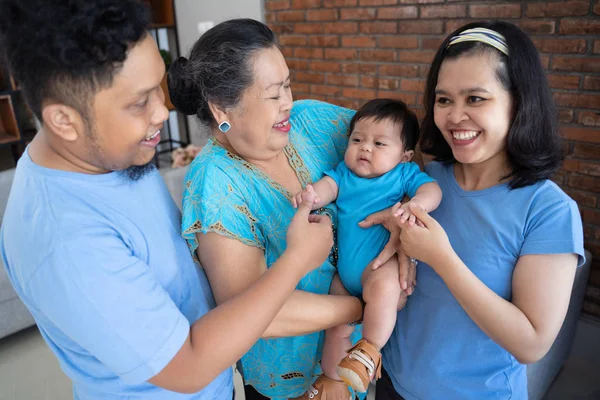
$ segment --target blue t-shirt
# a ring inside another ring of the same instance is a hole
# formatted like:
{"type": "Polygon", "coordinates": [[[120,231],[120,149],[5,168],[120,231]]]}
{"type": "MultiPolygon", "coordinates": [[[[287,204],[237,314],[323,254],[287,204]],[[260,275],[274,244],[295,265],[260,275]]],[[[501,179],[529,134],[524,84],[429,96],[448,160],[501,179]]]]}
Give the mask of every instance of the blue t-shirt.
{"type": "MultiPolygon", "coordinates": [[[[196,238],[197,233],[214,232],[262,250],[269,268],[286,250],[286,234],[288,226],[296,212],[292,205],[292,194],[255,166],[223,148],[216,140],[210,139],[190,166],[186,179],[183,200],[183,219],[182,230],[193,254],[198,246],[196,238]]],[[[301,336],[261,339],[243,356],[238,366],[246,384],[254,386],[261,394],[276,399],[285,399],[302,395],[320,372],[319,363],[321,352],[323,331],[301,336]]],[[[295,102],[289,119],[291,126],[288,145],[283,150],[303,187],[321,178],[324,171],[334,168],[342,160],[347,143],[348,124],[354,112],[350,110],[322,102],[305,100],[295,102]]],[[[335,267],[330,258],[318,268],[304,276],[297,286],[297,290],[327,295],[335,272],[335,267]]],[[[335,207],[332,211],[335,221],[335,207]]]]}
{"type": "Polygon", "coordinates": [[[58,359],[62,369],[73,382],[74,399],[231,399],[233,389],[231,368],[225,371],[199,393],[193,395],[174,393],[145,382],[161,371],[179,351],[189,333],[190,325],[213,307],[214,303],[205,275],[192,259],[185,241],[180,236],[180,214],[157,170],[134,182],[117,172],[100,175],[90,175],[43,168],[33,163],[26,151],[18,164],[2,225],[0,248],[9,277],[17,293],[31,312],[45,340],[58,359]]]}
{"type": "Polygon", "coordinates": [[[369,215],[393,206],[406,195],[413,197],[420,186],[434,180],[420,170],[418,165],[412,162],[399,164],[394,168],[381,176],[373,178],[365,178],[355,175],[347,166],[345,162],[341,162],[336,169],[324,173],[333,179],[338,186],[338,195],[336,202],[338,209],[338,272],[341,280],[347,290],[355,296],[362,296],[361,276],[365,268],[379,253],[388,241],[390,236],[390,232],[381,225],[376,225],[366,229],[360,227],[357,223],[363,220],[369,215]]]}
{"type": "MultiPolygon", "coordinates": [[[[484,333],[465,312],[439,275],[425,263],[419,263],[417,270],[417,286],[406,307],[399,314],[394,332],[383,350],[383,364],[390,376],[397,392],[408,400],[421,399],[527,399],[526,367],[484,333]]],[[[453,166],[432,162],[425,169],[439,183],[443,193],[442,203],[431,214],[445,230],[452,246],[459,257],[482,282],[504,299],[511,301],[513,271],[520,256],[531,254],[575,253],[579,255],[579,266],[584,262],[582,223],[576,203],[551,181],[543,180],[526,187],[510,190],[507,184],[501,184],[479,191],[464,191],[455,180],[453,166]]]]}

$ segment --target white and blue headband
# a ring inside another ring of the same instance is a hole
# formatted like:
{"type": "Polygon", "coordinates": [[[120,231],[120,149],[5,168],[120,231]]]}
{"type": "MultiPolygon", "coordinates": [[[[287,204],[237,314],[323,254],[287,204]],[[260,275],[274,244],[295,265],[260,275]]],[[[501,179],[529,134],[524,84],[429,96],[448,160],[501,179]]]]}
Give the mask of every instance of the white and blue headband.
{"type": "Polygon", "coordinates": [[[495,48],[504,54],[508,56],[508,48],[504,36],[497,32],[486,28],[472,28],[464,31],[457,35],[452,37],[448,43],[447,48],[455,44],[463,42],[473,42],[473,41],[485,43],[495,48]]]}

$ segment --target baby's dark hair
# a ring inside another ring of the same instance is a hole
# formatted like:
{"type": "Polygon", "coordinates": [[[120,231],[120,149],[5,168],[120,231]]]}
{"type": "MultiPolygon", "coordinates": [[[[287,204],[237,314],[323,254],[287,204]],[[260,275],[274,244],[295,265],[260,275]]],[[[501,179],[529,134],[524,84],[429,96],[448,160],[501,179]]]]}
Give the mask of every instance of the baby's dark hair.
{"type": "Polygon", "coordinates": [[[356,112],[351,121],[349,127],[349,135],[353,132],[356,123],[360,120],[371,118],[375,121],[390,120],[399,128],[398,133],[401,137],[405,151],[414,150],[419,138],[419,125],[417,116],[407,106],[403,101],[392,99],[375,99],[367,102],[356,112]]]}
{"type": "Polygon", "coordinates": [[[422,133],[421,148],[422,152],[434,156],[436,160],[446,163],[455,162],[452,150],[435,124],[434,113],[438,75],[444,61],[465,56],[484,54],[496,58],[496,78],[512,98],[512,117],[507,140],[507,154],[511,172],[506,178],[510,178],[509,186],[514,189],[532,184],[542,179],[547,179],[560,167],[563,155],[557,125],[556,110],[540,59],[539,55],[531,39],[520,29],[511,23],[500,21],[469,23],[451,33],[440,46],[429,70],[424,97],[425,117],[422,123],[422,133]],[[448,47],[451,38],[468,29],[479,27],[486,28],[505,36],[509,56],[484,43],[471,41],[454,44],[448,47]]]}
{"type": "Polygon", "coordinates": [[[93,96],[100,90],[111,86],[115,74],[120,70],[131,46],[145,38],[149,19],[147,8],[135,0],[1,0],[0,5],[0,48],[4,49],[3,57],[7,60],[10,69],[20,84],[25,98],[36,117],[42,121],[42,106],[47,100],[70,106],[79,112],[86,122],[90,122],[93,96]]]}
{"type": "Polygon", "coordinates": [[[246,89],[254,83],[254,61],[258,51],[278,46],[277,40],[271,29],[261,22],[250,19],[233,19],[218,24],[203,34],[193,46],[188,59],[181,57],[172,64],[168,72],[168,84],[170,98],[177,110],[187,115],[195,115],[203,125],[210,125],[216,122],[209,107],[211,103],[224,110],[236,107],[246,89]]]}

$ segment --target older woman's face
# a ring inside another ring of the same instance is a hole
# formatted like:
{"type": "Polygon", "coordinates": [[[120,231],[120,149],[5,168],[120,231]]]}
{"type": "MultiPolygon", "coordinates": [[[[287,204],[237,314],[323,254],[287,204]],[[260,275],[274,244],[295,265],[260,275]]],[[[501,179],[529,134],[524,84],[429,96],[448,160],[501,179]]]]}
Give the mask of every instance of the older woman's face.
{"type": "Polygon", "coordinates": [[[259,50],[256,54],[254,60],[254,82],[244,93],[238,106],[227,115],[232,128],[225,134],[218,134],[224,136],[231,147],[242,157],[250,161],[264,161],[276,156],[288,144],[288,135],[291,128],[289,118],[293,100],[290,87],[290,73],[283,56],[278,48],[274,47],[267,49],[259,50]]]}

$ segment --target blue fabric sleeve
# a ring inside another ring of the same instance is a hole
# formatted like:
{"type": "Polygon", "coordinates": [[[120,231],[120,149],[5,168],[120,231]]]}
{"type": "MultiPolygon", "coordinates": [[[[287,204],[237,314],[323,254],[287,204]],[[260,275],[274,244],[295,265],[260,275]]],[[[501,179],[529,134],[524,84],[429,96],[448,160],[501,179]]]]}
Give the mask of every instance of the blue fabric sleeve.
{"type": "MultiPolygon", "coordinates": [[[[533,254],[550,254],[573,253],[578,254],[578,266],[584,265],[585,259],[583,241],[583,231],[581,218],[576,203],[570,199],[555,201],[548,205],[536,207],[532,210],[532,214],[525,228],[525,237],[520,255],[533,254]]],[[[540,203],[546,203],[545,199],[540,199],[540,203]]]]}
{"type": "Polygon", "coordinates": [[[406,164],[404,176],[400,181],[404,181],[404,191],[408,196],[412,198],[416,193],[419,187],[426,183],[433,182],[437,182],[426,173],[421,171],[419,166],[415,162],[411,162],[406,164]]]}
{"type": "Polygon", "coordinates": [[[268,218],[268,216],[254,216],[247,204],[261,204],[262,199],[255,197],[257,194],[243,188],[242,175],[233,167],[227,172],[213,164],[215,159],[210,155],[204,158],[197,158],[191,166],[186,179],[183,200],[182,232],[195,258],[198,245],[196,238],[196,233],[203,233],[214,232],[223,236],[240,241],[244,244],[265,249],[265,239],[259,226],[261,218],[268,218]]]}
{"type": "Polygon", "coordinates": [[[134,255],[120,236],[109,228],[97,227],[72,229],[78,236],[57,240],[58,245],[42,265],[37,268],[29,283],[32,296],[45,318],[78,345],[125,381],[132,384],[143,383],[157,374],[169,363],[181,348],[189,333],[189,323],[160,284],[147,265],[134,255]]]}
{"type": "Polygon", "coordinates": [[[332,178],[338,186],[339,189],[340,182],[345,173],[347,173],[348,169],[345,163],[346,162],[341,161],[335,169],[324,172],[324,175],[332,178]]]}

